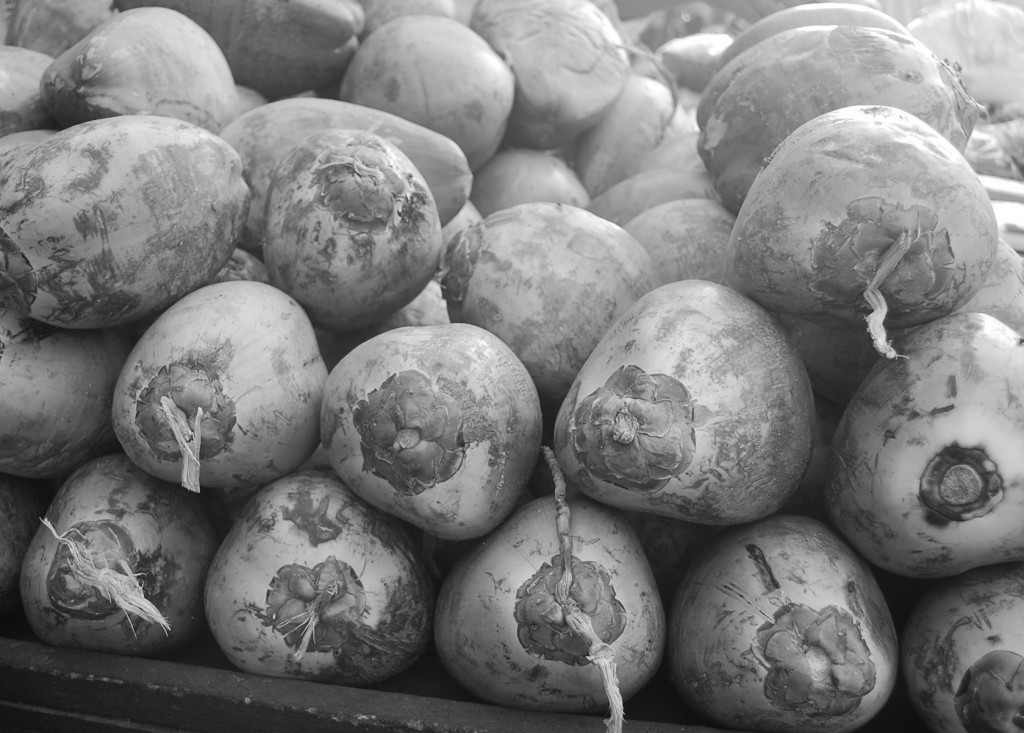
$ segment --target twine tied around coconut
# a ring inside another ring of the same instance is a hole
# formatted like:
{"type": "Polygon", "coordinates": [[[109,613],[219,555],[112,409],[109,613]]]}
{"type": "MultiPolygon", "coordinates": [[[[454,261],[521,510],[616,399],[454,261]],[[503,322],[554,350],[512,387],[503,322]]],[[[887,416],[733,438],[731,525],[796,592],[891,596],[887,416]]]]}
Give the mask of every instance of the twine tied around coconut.
{"type": "Polygon", "coordinates": [[[561,607],[566,623],[572,631],[588,644],[588,658],[600,672],[605,693],[609,701],[610,715],[606,722],[606,733],[621,733],[624,720],[624,706],[618,680],[614,651],[611,646],[600,639],[594,629],[589,616],[583,612],[570,593],[573,583],[572,561],[573,557],[573,539],[571,533],[570,510],[566,497],[566,486],[563,474],[551,449],[544,445],[542,451],[553,477],[556,514],[555,520],[563,571],[554,591],[555,600],[561,607]]]}

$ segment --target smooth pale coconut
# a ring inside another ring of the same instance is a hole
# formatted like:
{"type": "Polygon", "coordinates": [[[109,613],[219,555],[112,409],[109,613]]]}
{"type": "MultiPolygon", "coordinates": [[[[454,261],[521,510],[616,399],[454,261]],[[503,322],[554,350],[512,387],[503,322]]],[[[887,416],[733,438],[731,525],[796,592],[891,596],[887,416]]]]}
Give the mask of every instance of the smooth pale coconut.
{"type": "Polygon", "coordinates": [[[452,18],[441,15],[414,14],[397,16],[378,27],[361,42],[342,80],[339,97],[343,100],[390,112],[449,137],[461,147],[472,169],[477,169],[496,152],[504,136],[515,93],[515,77],[507,62],[475,31],[452,18]]]}

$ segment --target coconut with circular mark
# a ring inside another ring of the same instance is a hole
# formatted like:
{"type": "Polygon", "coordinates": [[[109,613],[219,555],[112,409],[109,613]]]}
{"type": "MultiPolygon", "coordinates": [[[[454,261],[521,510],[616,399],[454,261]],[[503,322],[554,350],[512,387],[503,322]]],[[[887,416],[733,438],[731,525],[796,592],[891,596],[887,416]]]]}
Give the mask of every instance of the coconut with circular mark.
{"type": "Polygon", "coordinates": [[[869,372],[847,404],[832,440],[824,499],[830,522],[872,563],[896,574],[920,578],[946,577],[983,565],[1024,560],[1024,540],[1019,529],[1024,519],[1024,504],[1016,500],[1015,488],[1024,473],[1024,459],[1019,448],[1024,427],[1024,407],[1012,395],[1024,369],[1024,348],[1018,333],[988,314],[957,312],[903,332],[894,344],[902,357],[894,360],[880,360],[869,372]]]}

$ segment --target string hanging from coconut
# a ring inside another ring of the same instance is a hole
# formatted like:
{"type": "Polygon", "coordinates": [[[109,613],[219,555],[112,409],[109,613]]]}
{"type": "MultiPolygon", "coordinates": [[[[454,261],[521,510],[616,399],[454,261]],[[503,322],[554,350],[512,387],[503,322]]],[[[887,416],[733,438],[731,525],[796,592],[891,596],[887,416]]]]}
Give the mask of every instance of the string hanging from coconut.
{"type": "Polygon", "coordinates": [[[609,702],[610,714],[606,722],[606,733],[621,733],[624,720],[624,706],[618,680],[614,651],[610,645],[600,639],[594,629],[590,619],[570,593],[573,583],[572,561],[573,557],[573,540],[571,532],[571,514],[566,495],[566,487],[564,476],[550,447],[543,446],[542,451],[553,477],[556,514],[556,525],[563,572],[555,588],[555,599],[561,608],[566,623],[575,634],[587,642],[588,648],[588,658],[600,672],[605,693],[609,702]]]}
{"type": "Polygon", "coordinates": [[[188,423],[186,415],[171,398],[165,395],[161,398],[160,403],[182,455],[182,464],[181,485],[190,491],[196,492],[200,491],[199,475],[200,467],[199,457],[201,446],[201,423],[203,416],[202,407],[197,406],[195,418],[192,427],[188,423]]]}
{"type": "Polygon", "coordinates": [[[110,561],[104,556],[88,551],[83,540],[72,536],[80,533],[74,527],[63,533],[58,533],[50,521],[44,517],[41,522],[57,540],[58,544],[66,548],[68,555],[69,572],[82,585],[93,588],[106,600],[111,602],[124,611],[134,634],[138,635],[131,620],[133,616],[161,626],[166,635],[170,630],[170,625],[159,609],[145,597],[143,587],[126,559],[121,557],[111,565],[110,561]],[[101,556],[103,562],[97,562],[101,556]]]}
{"type": "Polygon", "coordinates": [[[865,318],[868,325],[868,331],[876,350],[884,357],[894,359],[899,356],[887,338],[884,321],[888,311],[888,305],[880,290],[881,285],[895,269],[911,246],[910,230],[904,230],[892,245],[886,248],[879,261],[878,268],[863,292],[863,297],[872,310],[865,318]]]}

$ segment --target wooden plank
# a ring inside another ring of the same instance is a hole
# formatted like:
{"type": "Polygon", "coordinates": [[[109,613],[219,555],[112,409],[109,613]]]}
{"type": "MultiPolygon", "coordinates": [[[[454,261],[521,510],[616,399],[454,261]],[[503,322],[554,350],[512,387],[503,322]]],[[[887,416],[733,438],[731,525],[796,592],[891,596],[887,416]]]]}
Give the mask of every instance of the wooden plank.
{"type": "Polygon", "coordinates": [[[161,726],[149,726],[134,721],[114,720],[107,717],[90,716],[12,703],[0,702],[0,729],[5,733],[178,733],[181,731],[161,726]]]}
{"type": "MultiPolygon", "coordinates": [[[[600,716],[535,713],[476,703],[377,690],[359,689],[313,682],[273,678],[164,660],[153,660],[51,647],[32,641],[0,638],[0,709],[19,730],[42,731],[71,730],[95,733],[126,731],[193,731],[197,733],[266,733],[297,729],[309,733],[520,733],[525,730],[565,733],[603,733],[605,724],[600,716]]],[[[629,733],[714,733],[717,729],[699,726],[629,720],[629,733]]]]}

